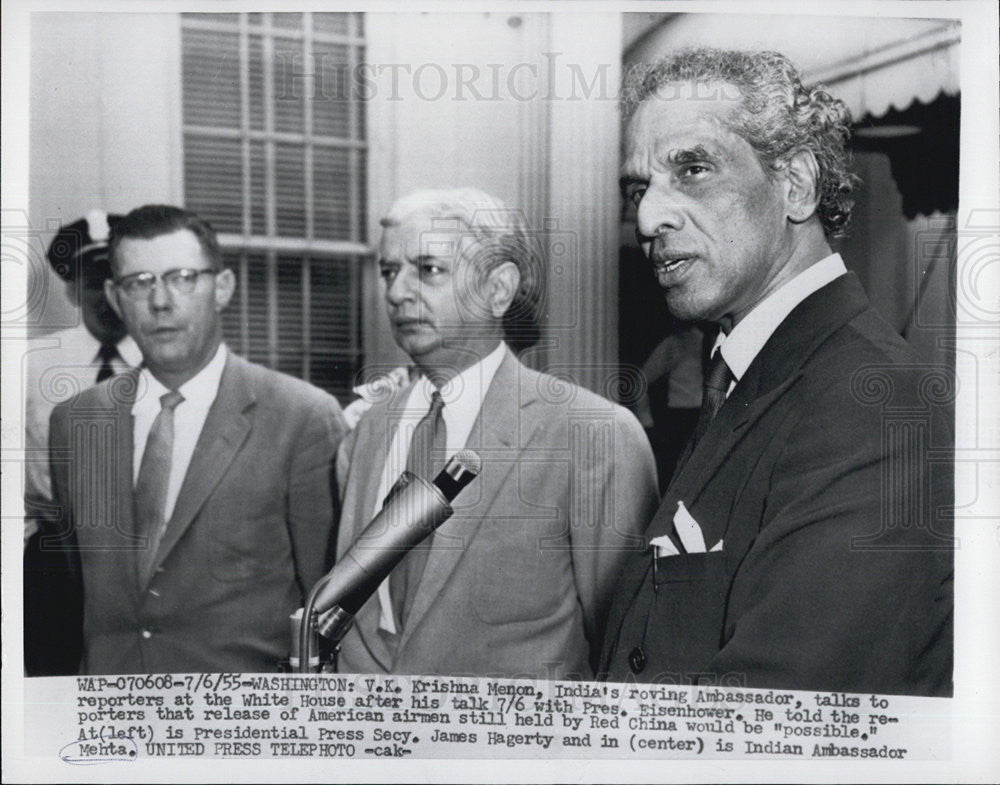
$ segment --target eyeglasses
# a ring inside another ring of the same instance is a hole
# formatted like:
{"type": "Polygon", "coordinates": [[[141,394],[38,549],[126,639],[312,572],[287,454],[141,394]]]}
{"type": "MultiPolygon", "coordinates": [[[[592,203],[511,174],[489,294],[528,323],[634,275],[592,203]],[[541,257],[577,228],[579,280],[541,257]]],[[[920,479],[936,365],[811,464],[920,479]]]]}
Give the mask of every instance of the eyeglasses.
{"type": "Polygon", "coordinates": [[[162,282],[172,294],[182,296],[192,294],[195,289],[200,276],[204,274],[215,275],[217,271],[210,269],[179,268],[167,271],[159,275],[149,272],[142,272],[129,275],[115,280],[114,283],[128,298],[139,299],[149,296],[158,280],[162,282]]]}

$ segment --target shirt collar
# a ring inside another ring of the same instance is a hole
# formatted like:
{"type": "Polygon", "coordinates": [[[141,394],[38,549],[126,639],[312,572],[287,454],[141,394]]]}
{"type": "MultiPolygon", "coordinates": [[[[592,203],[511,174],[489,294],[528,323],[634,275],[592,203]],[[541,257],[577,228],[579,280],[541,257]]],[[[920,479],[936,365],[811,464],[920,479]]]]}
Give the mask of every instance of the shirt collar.
{"type": "Polygon", "coordinates": [[[812,294],[847,272],[846,266],[839,254],[834,253],[807,268],[770,294],[753,308],[732,330],[727,336],[720,332],[713,349],[713,355],[716,348],[720,350],[736,381],[740,380],[756,357],[784,319],[804,300],[812,294]]]}
{"type": "MultiPolygon", "coordinates": [[[[506,345],[502,340],[492,352],[461,372],[444,384],[440,391],[444,404],[443,413],[447,413],[450,407],[453,411],[460,407],[473,406],[478,413],[481,402],[505,356],[506,345]]],[[[429,408],[432,395],[436,388],[426,376],[421,376],[416,383],[405,408],[426,412],[429,408]]]]}
{"type": "Polygon", "coordinates": [[[142,358],[141,351],[138,346],[130,335],[126,335],[116,346],[119,355],[125,363],[132,367],[139,367],[142,363],[142,358]]]}
{"type": "MultiPolygon", "coordinates": [[[[141,351],[131,336],[127,334],[116,344],[116,349],[122,361],[130,367],[136,368],[142,364],[142,356],[141,351]]],[[[79,337],[82,346],[86,347],[90,357],[95,362],[99,360],[102,343],[87,328],[79,331],[79,337]]]]}
{"type": "MultiPolygon", "coordinates": [[[[191,379],[180,386],[179,391],[184,398],[185,403],[191,403],[199,407],[208,408],[216,398],[225,366],[227,354],[225,344],[220,344],[215,354],[208,364],[191,379]]],[[[151,411],[160,411],[160,397],[170,390],[152,375],[148,368],[143,367],[140,373],[138,388],[142,393],[138,395],[132,409],[133,414],[151,411]]]]}

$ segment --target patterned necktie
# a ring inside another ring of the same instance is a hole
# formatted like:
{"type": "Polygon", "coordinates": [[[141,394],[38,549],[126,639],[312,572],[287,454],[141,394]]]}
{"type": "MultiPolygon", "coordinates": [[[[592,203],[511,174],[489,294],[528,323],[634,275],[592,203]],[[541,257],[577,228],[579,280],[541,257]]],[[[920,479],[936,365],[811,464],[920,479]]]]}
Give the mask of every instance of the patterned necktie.
{"type": "Polygon", "coordinates": [[[723,358],[721,352],[716,350],[703,381],[702,402],[698,420],[694,431],[674,468],[668,487],[672,485],[691,455],[697,443],[705,433],[724,402],[730,385],[735,378],[723,358]]]}
{"type": "Polygon", "coordinates": [[[146,547],[139,555],[139,574],[141,585],[146,585],[165,527],[164,517],[171,468],[174,433],[174,409],[185,399],[178,391],[171,391],[160,397],[161,409],[153,423],[147,439],[133,496],[134,525],[137,534],[147,539],[146,547]]]}
{"type": "MultiPolygon", "coordinates": [[[[435,390],[432,395],[430,408],[414,429],[407,459],[406,470],[431,482],[443,465],[446,446],[446,427],[442,414],[444,403],[439,391],[435,390]]],[[[394,611],[397,619],[404,625],[408,615],[427,561],[433,538],[431,534],[406,555],[390,576],[390,592],[394,611]]]]}
{"type": "Polygon", "coordinates": [[[704,380],[701,409],[692,441],[692,448],[704,435],[710,424],[725,401],[730,384],[734,381],[734,376],[723,358],[721,351],[716,351],[710,363],[708,372],[704,380]]]}
{"type": "Polygon", "coordinates": [[[100,345],[98,356],[101,360],[101,364],[95,381],[99,383],[116,374],[112,362],[118,356],[117,343],[109,342],[104,342],[100,345]]]}

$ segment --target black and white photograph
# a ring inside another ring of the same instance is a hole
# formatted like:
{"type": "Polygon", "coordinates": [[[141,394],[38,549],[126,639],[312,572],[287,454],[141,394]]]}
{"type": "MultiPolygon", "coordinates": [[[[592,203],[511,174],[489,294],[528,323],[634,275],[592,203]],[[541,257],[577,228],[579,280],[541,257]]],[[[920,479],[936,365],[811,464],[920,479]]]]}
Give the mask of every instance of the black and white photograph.
{"type": "Polygon", "coordinates": [[[1000,406],[1000,181],[997,8],[987,1],[425,3],[84,2],[8,3],[3,10],[3,780],[14,782],[995,781],[1000,708],[1000,406]]]}

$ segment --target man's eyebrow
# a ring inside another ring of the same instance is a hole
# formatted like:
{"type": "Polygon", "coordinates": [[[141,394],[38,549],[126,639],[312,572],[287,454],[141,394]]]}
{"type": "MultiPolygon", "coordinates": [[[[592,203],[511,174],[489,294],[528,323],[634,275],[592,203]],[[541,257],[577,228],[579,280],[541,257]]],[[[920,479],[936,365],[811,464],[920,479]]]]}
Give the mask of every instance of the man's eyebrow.
{"type": "MultiPolygon", "coordinates": [[[[664,156],[660,156],[659,160],[669,165],[673,166],[701,162],[716,162],[720,157],[703,145],[697,144],[689,148],[670,149],[664,156]]],[[[626,173],[621,176],[618,183],[620,191],[625,194],[629,186],[636,184],[644,185],[648,183],[649,178],[626,173]]]]}
{"type": "MultiPolygon", "coordinates": [[[[439,261],[438,257],[437,257],[432,254],[419,254],[413,257],[405,257],[404,262],[411,264],[421,264],[430,261],[439,261]]],[[[376,265],[397,265],[401,263],[397,260],[387,259],[383,257],[378,257],[376,261],[376,265]]]]}
{"type": "Polygon", "coordinates": [[[715,156],[703,145],[696,145],[687,149],[675,149],[670,151],[665,158],[667,162],[674,165],[691,163],[709,160],[715,160],[715,156]]]}

